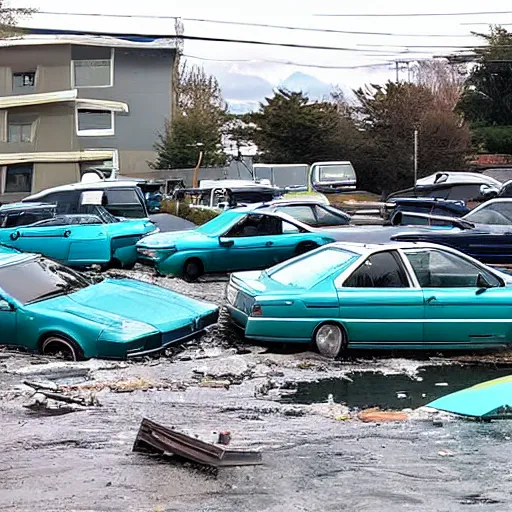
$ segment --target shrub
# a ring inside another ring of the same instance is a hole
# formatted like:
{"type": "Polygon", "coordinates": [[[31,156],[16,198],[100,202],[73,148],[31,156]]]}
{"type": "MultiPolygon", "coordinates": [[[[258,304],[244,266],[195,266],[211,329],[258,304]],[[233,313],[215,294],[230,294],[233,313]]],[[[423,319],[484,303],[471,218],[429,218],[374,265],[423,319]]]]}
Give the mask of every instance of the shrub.
{"type": "Polygon", "coordinates": [[[220,211],[194,207],[190,207],[190,204],[184,201],[165,200],[162,204],[161,211],[187,220],[199,226],[211,220],[219,215],[220,211]]]}

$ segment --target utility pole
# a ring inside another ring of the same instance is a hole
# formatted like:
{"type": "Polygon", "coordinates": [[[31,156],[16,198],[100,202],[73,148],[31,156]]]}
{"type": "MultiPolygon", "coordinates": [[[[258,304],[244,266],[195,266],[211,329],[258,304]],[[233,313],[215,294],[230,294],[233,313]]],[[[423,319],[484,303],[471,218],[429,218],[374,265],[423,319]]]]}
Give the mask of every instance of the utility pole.
{"type": "Polygon", "coordinates": [[[414,187],[416,187],[417,178],[418,160],[418,129],[415,129],[414,132],[414,187]]]}
{"type": "Polygon", "coordinates": [[[396,83],[400,82],[399,81],[399,61],[397,61],[395,62],[396,68],[396,83]]]}

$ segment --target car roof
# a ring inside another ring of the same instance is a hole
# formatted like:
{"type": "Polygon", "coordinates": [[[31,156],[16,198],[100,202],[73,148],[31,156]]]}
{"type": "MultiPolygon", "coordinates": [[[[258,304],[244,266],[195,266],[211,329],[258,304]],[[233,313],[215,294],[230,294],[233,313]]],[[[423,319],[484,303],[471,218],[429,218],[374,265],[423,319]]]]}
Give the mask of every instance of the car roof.
{"type": "Polygon", "coordinates": [[[387,250],[394,250],[401,249],[405,250],[410,249],[433,248],[442,249],[451,252],[458,252],[448,247],[437,244],[422,242],[394,242],[378,244],[351,242],[336,242],[322,247],[335,247],[341,249],[345,249],[364,255],[387,250]]]}
{"type": "Polygon", "coordinates": [[[138,181],[118,180],[106,180],[97,182],[87,183],[80,182],[46,189],[42,191],[32,195],[25,199],[25,201],[29,201],[32,199],[36,199],[50,193],[70,191],[91,190],[100,190],[127,187],[134,188],[138,186],[138,181]]]}
{"type": "Polygon", "coordinates": [[[26,211],[40,209],[54,208],[57,206],[53,203],[33,202],[34,203],[28,202],[22,203],[15,203],[5,204],[0,206],[0,212],[13,211],[26,211]]]}

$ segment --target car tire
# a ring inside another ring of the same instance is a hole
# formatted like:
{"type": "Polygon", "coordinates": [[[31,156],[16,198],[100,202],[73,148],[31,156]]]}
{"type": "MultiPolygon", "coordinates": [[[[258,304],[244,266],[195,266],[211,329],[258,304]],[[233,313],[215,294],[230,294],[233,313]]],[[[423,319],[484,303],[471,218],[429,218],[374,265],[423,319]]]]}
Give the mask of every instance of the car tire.
{"type": "Polygon", "coordinates": [[[195,281],[204,274],[204,268],[202,263],[200,259],[196,258],[192,258],[185,261],[183,268],[183,276],[185,280],[190,282],[195,281]]]}
{"type": "Polygon", "coordinates": [[[318,248],[318,245],[314,242],[303,242],[299,244],[298,244],[295,250],[294,256],[295,255],[296,256],[304,254],[317,248],[318,248]]]}
{"type": "Polygon", "coordinates": [[[41,341],[40,350],[41,354],[54,356],[64,358],[62,359],[73,361],[79,361],[84,359],[83,351],[79,345],[73,340],[67,337],[60,335],[50,335],[41,341]]]}
{"type": "Polygon", "coordinates": [[[322,356],[333,359],[337,358],[347,349],[347,338],[344,329],[340,326],[334,323],[324,323],[315,330],[312,341],[314,347],[322,356]]]}

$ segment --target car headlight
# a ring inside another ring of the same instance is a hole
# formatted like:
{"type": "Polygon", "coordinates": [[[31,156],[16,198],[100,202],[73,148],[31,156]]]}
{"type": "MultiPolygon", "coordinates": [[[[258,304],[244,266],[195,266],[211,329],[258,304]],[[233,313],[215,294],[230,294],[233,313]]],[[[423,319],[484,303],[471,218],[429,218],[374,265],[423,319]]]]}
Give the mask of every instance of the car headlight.
{"type": "Polygon", "coordinates": [[[177,251],[175,247],[163,249],[152,249],[140,247],[137,247],[137,253],[148,258],[157,260],[164,259],[177,251]]]}
{"type": "Polygon", "coordinates": [[[234,286],[230,285],[228,285],[227,292],[227,300],[229,304],[234,305],[236,301],[238,291],[237,290],[234,286]]]}

